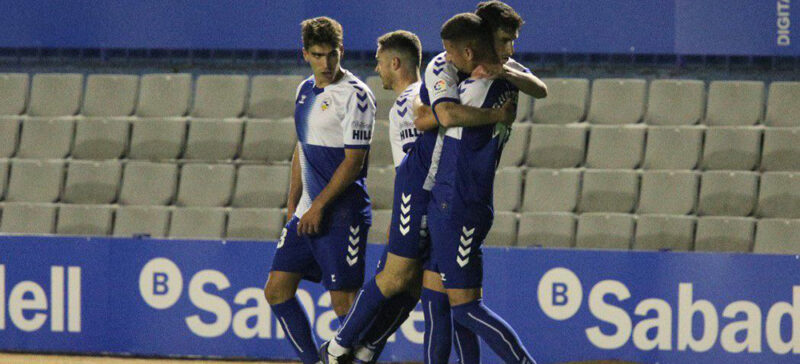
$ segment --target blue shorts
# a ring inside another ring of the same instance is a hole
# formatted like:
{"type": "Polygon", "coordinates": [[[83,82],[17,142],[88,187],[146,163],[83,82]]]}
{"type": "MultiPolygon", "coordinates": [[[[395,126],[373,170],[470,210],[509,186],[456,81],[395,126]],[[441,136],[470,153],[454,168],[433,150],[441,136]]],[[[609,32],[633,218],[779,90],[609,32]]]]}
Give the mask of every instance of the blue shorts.
{"type": "Polygon", "coordinates": [[[311,237],[297,235],[298,217],[293,217],[286,225],[282,232],[272,264],[271,271],[280,271],[304,274],[304,279],[316,282],[321,282],[326,289],[335,291],[357,289],[361,287],[364,280],[366,241],[370,225],[361,220],[354,221],[348,225],[330,225],[321,234],[311,237]]]}
{"type": "Polygon", "coordinates": [[[428,221],[431,238],[431,255],[430,270],[437,271],[441,274],[444,287],[450,289],[482,288],[483,270],[481,246],[492,225],[492,221],[471,222],[448,215],[435,206],[431,205],[428,210],[428,221]]]}

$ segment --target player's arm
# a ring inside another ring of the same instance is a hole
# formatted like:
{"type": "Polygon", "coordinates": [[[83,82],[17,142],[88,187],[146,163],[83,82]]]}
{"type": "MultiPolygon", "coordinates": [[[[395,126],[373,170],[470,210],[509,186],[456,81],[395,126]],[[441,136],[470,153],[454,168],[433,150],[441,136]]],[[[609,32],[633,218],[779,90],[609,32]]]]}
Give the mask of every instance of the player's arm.
{"type": "Polygon", "coordinates": [[[415,128],[421,131],[426,131],[434,129],[438,126],[437,122],[430,108],[423,104],[419,96],[414,99],[413,106],[414,112],[416,117],[414,121],[415,128]]]}
{"type": "Polygon", "coordinates": [[[513,123],[516,113],[516,105],[512,100],[508,100],[501,108],[493,109],[485,109],[462,105],[452,101],[445,101],[435,104],[433,108],[438,119],[440,125],[444,127],[471,127],[496,124],[499,123],[509,124],[513,123]]]}
{"type": "Polygon", "coordinates": [[[503,65],[503,72],[501,76],[517,87],[520,91],[535,98],[545,98],[547,95],[547,86],[543,81],[531,73],[519,70],[507,64],[503,65]]]}
{"type": "Polygon", "coordinates": [[[302,184],[301,171],[299,161],[299,143],[295,148],[292,159],[291,168],[290,184],[287,202],[287,221],[293,217],[302,194],[302,184]]]}

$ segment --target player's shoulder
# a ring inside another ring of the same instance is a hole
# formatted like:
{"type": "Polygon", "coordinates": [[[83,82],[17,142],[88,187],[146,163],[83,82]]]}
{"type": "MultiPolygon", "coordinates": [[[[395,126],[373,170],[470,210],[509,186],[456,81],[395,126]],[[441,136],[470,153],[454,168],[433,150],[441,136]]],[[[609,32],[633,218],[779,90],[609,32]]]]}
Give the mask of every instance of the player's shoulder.
{"type": "Polygon", "coordinates": [[[349,71],[345,70],[345,74],[342,80],[338,83],[345,92],[356,93],[367,93],[372,94],[371,90],[366,83],[361,80],[349,71]]]}
{"type": "Polygon", "coordinates": [[[299,83],[297,87],[296,91],[298,94],[303,90],[309,89],[313,88],[315,81],[313,74],[299,83]]]}
{"type": "Polygon", "coordinates": [[[517,89],[510,82],[502,78],[494,79],[479,79],[469,78],[459,83],[459,96],[463,104],[468,104],[481,103],[492,96],[514,91],[517,89]]]}
{"type": "Polygon", "coordinates": [[[447,75],[454,76],[458,73],[455,68],[451,63],[447,61],[446,56],[446,52],[441,52],[432,59],[428,64],[425,71],[425,78],[435,77],[437,78],[447,76],[447,75]]]}
{"type": "Polygon", "coordinates": [[[413,100],[420,92],[422,86],[422,82],[421,81],[417,81],[417,82],[410,84],[403,92],[402,91],[398,97],[398,99],[400,99],[409,98],[413,100]]]}

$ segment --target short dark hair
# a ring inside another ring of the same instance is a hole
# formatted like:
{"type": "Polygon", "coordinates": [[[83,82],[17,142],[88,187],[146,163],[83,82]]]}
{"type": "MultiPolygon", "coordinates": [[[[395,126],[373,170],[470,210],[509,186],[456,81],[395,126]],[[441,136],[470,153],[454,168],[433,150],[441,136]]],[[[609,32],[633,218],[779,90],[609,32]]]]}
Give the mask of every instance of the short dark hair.
{"type": "Polygon", "coordinates": [[[483,59],[491,58],[495,54],[493,50],[493,41],[491,33],[486,23],[478,15],[471,13],[461,13],[452,17],[444,23],[441,29],[440,35],[443,40],[460,43],[465,43],[476,52],[476,57],[483,59]]]}
{"type": "Polygon", "coordinates": [[[522,18],[512,7],[501,1],[493,0],[491,1],[479,2],[474,13],[484,20],[492,31],[496,31],[498,29],[502,29],[511,33],[518,31],[524,23],[522,18]]]}
{"type": "Polygon", "coordinates": [[[377,42],[380,50],[394,50],[406,54],[412,62],[414,64],[419,68],[421,64],[421,59],[422,47],[419,38],[413,33],[403,30],[398,30],[384,34],[378,38],[377,42]]]}
{"type": "Polygon", "coordinates": [[[343,41],[343,29],[340,23],[333,19],[328,17],[323,16],[305,20],[301,22],[303,47],[307,49],[314,45],[323,44],[327,44],[334,48],[338,48],[342,47],[343,41]]]}

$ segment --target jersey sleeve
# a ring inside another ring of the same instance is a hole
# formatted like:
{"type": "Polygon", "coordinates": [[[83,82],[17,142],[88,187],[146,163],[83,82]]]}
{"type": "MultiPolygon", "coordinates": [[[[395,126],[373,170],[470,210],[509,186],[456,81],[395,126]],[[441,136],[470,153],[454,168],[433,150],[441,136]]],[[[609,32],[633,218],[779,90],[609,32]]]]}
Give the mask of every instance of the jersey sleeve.
{"type": "Polygon", "coordinates": [[[459,103],[458,82],[458,75],[457,71],[453,65],[445,60],[443,53],[431,60],[426,69],[424,83],[430,105],[433,109],[437,103],[446,101],[459,103]]]}
{"type": "Polygon", "coordinates": [[[369,149],[375,120],[376,107],[374,97],[370,90],[363,86],[354,88],[354,92],[349,97],[346,103],[344,117],[342,121],[343,139],[345,148],[363,149],[369,149]]]}
{"type": "Polygon", "coordinates": [[[518,71],[530,74],[532,74],[533,73],[529,69],[513,59],[509,59],[506,63],[506,65],[518,71]]]}

